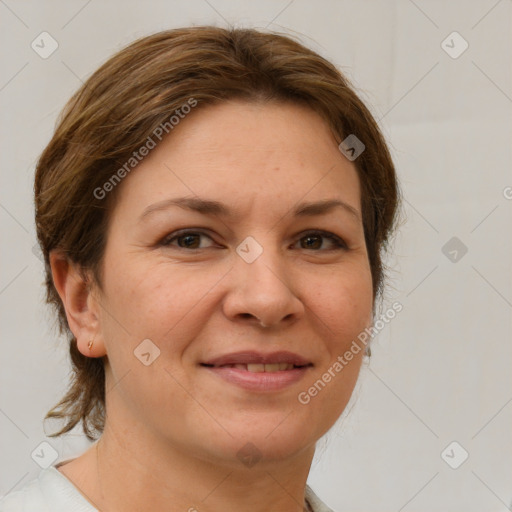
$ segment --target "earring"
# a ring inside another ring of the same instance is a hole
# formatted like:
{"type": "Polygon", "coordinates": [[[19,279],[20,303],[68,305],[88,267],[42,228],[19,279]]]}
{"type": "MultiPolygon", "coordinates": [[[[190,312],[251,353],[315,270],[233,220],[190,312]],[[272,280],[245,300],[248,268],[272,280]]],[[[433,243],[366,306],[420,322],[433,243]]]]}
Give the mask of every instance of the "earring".
{"type": "Polygon", "coordinates": [[[93,342],[94,344],[94,339],[90,339],[92,340],[89,340],[88,345],[89,350],[92,350],[93,342]]]}

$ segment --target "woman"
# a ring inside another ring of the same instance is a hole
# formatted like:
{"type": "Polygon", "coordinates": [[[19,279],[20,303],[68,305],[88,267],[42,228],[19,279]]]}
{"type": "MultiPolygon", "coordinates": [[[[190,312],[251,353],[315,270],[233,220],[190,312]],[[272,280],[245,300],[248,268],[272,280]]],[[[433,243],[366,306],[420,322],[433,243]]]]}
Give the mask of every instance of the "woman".
{"type": "Polygon", "coordinates": [[[98,441],[82,455],[42,471],[38,479],[6,497],[0,510],[133,511],[276,511],[329,510],[306,484],[317,440],[331,428],[350,400],[367,346],[366,337],[383,284],[382,253],[394,227],[399,198],[397,179],[389,152],[374,119],[343,76],[328,61],[287,37],[253,30],[198,27],[166,31],[136,41],[105,63],[69,101],[54,135],[38,162],[35,181],[37,235],[45,258],[47,296],[69,341],[74,377],[66,396],[46,417],[66,420],[59,436],[81,423],[88,438],[98,441]]]}

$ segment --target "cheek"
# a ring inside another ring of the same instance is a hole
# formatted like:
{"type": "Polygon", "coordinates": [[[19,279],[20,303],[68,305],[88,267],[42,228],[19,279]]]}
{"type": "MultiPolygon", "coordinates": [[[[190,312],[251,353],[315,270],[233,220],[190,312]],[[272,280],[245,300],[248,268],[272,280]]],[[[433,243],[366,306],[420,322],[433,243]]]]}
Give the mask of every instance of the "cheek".
{"type": "Polygon", "coordinates": [[[362,331],[370,324],[372,315],[373,305],[372,282],[369,266],[364,265],[357,265],[345,270],[341,270],[319,280],[314,285],[318,291],[311,297],[314,302],[315,313],[327,328],[326,339],[332,340],[337,349],[343,348],[346,343],[350,343],[362,331]]]}
{"type": "Polygon", "coordinates": [[[102,327],[107,349],[111,380],[110,385],[115,391],[108,397],[111,410],[124,411],[126,405],[140,417],[151,418],[161,423],[160,428],[169,428],[168,421],[169,414],[181,415],[190,405],[190,397],[179,383],[186,382],[186,376],[180,363],[182,354],[192,339],[196,337],[202,326],[197,316],[201,310],[201,299],[220,277],[211,272],[203,279],[197,279],[193,268],[186,272],[178,272],[167,264],[144,265],[131,262],[130,266],[111,265],[105,273],[105,295],[109,298],[102,309],[102,327]],[[164,403],[166,414],[161,416],[154,411],[161,411],[164,403]]]}
{"type": "Polygon", "coordinates": [[[168,261],[156,261],[150,264],[141,258],[125,264],[124,268],[119,265],[111,265],[105,273],[108,277],[105,286],[108,301],[105,305],[106,314],[102,316],[111,334],[116,333],[117,340],[124,339],[124,346],[128,343],[136,347],[138,343],[147,338],[152,339],[163,350],[181,351],[185,348],[186,338],[193,338],[200,330],[206,319],[197,317],[205,314],[204,309],[211,300],[208,294],[225,275],[226,269],[219,269],[190,266],[179,268],[168,261]]]}
{"type": "Polygon", "coordinates": [[[323,278],[315,282],[318,291],[312,296],[314,312],[312,318],[316,317],[315,331],[323,343],[323,357],[313,376],[305,383],[298,398],[299,407],[305,409],[304,414],[320,418],[324,433],[337,419],[346,407],[357,381],[362,363],[365,347],[358,337],[370,325],[373,307],[372,279],[368,265],[361,264],[332,274],[329,279],[323,278]]]}

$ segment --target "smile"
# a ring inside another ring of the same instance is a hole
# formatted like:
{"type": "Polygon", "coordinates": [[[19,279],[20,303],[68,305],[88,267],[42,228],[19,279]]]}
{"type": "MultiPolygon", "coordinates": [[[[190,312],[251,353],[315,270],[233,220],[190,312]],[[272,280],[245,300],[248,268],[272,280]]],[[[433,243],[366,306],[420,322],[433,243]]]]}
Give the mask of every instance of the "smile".
{"type": "Polygon", "coordinates": [[[200,366],[216,379],[228,384],[242,389],[246,391],[261,393],[275,392],[282,391],[302,380],[312,367],[312,365],[298,366],[289,363],[257,364],[231,364],[219,366],[203,365],[200,366]]]}
{"type": "Polygon", "coordinates": [[[253,363],[251,364],[231,364],[220,366],[220,368],[234,368],[247,371],[254,373],[271,372],[285,371],[292,370],[295,368],[299,368],[301,366],[297,366],[290,363],[277,363],[265,364],[253,363]]]}

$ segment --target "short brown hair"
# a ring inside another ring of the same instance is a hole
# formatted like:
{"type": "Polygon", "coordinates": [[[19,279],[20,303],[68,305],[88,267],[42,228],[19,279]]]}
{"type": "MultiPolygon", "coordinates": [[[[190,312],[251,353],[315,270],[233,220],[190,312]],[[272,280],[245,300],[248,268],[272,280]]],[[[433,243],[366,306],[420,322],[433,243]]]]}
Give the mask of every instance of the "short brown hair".
{"type": "Polygon", "coordinates": [[[103,198],[95,194],[150,136],[161,125],[178,109],[192,98],[199,102],[196,108],[229,100],[296,102],[307,106],[318,113],[327,121],[339,143],[352,133],[365,144],[365,150],[354,162],[359,174],[364,231],[372,277],[374,302],[382,290],[384,269],[381,256],[395,225],[400,196],[393,162],[378,125],[349,82],[330,62],[287,36],[248,29],[207,27],[170,29],[138,40],[115,55],[99,68],[70,99],[60,117],[53,137],[38,160],[35,178],[35,214],[37,234],[45,262],[47,300],[56,310],[61,334],[68,337],[74,375],[66,395],[45,417],[65,420],[65,426],[51,436],[58,436],[71,430],[81,421],[85,433],[92,441],[103,431],[105,415],[105,377],[103,360],[82,355],[67,322],[65,311],[53,282],[49,258],[50,251],[58,249],[82,269],[91,271],[96,284],[101,288],[100,264],[104,253],[109,215],[115,205],[116,189],[103,198]]]}

